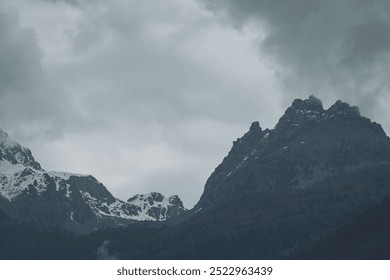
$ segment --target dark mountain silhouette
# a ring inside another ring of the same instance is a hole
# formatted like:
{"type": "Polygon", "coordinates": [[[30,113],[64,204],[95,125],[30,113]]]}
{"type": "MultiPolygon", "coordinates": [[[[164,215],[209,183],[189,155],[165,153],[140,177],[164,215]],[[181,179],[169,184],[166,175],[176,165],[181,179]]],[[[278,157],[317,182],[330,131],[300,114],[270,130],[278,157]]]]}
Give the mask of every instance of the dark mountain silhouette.
{"type": "Polygon", "coordinates": [[[383,168],[388,167],[390,172],[390,141],[379,124],[375,123],[360,115],[357,107],[352,107],[345,103],[338,101],[327,110],[323,109],[321,101],[311,95],[307,100],[296,99],[281,118],[274,129],[261,129],[258,122],[254,122],[248,132],[242,137],[233,142],[233,146],[231,150],[207,181],[203,194],[194,210],[210,207],[235,197],[244,196],[255,192],[272,190],[277,191],[318,188],[322,186],[339,185],[362,185],[360,174],[379,167],[383,168]]]}

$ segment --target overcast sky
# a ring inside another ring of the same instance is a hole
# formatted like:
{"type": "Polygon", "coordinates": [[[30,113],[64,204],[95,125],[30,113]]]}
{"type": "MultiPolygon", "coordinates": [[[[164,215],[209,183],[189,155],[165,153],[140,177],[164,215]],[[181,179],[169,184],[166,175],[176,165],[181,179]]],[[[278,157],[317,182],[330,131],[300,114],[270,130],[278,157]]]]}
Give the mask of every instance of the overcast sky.
{"type": "Polygon", "coordinates": [[[386,132],[390,132],[390,78],[390,2],[386,0],[241,0],[152,0],[148,1],[130,0],[0,0],[0,127],[8,132],[13,139],[30,148],[44,169],[91,174],[104,183],[113,195],[125,200],[134,194],[158,191],[167,196],[177,194],[183,199],[185,206],[192,207],[200,197],[207,178],[228,152],[234,140],[246,132],[253,121],[258,120],[263,128],[272,128],[294,98],[307,98],[311,93],[321,98],[326,108],[339,99],[360,107],[361,113],[382,124],[386,132]]]}

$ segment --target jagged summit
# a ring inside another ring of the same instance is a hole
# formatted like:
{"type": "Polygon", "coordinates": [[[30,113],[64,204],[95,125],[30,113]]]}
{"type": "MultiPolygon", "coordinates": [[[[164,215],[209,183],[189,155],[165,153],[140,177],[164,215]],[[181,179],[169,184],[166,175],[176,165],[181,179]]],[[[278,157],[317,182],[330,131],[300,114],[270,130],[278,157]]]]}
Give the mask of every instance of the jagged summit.
{"type": "Polygon", "coordinates": [[[334,104],[327,109],[323,109],[323,105],[321,100],[313,95],[310,95],[308,99],[303,100],[301,99],[295,99],[290,107],[286,111],[286,113],[292,111],[303,113],[312,113],[313,111],[318,112],[325,113],[326,115],[330,115],[334,113],[339,114],[349,114],[353,115],[360,116],[359,108],[356,106],[351,106],[346,102],[340,101],[342,100],[337,100],[334,104]]]}
{"type": "MultiPolygon", "coordinates": [[[[290,107],[288,107],[283,116],[279,120],[275,127],[275,130],[282,133],[288,130],[300,128],[303,126],[311,126],[313,122],[330,121],[335,118],[358,118],[362,119],[359,110],[358,106],[351,106],[347,103],[339,100],[327,109],[324,109],[321,100],[312,95],[309,98],[304,100],[300,99],[295,99],[290,107]]],[[[363,118],[368,121],[368,118],[363,118]]]]}
{"type": "Polygon", "coordinates": [[[346,114],[358,116],[361,116],[359,108],[356,106],[351,106],[347,103],[340,100],[339,100],[327,110],[330,114],[346,114]]]}

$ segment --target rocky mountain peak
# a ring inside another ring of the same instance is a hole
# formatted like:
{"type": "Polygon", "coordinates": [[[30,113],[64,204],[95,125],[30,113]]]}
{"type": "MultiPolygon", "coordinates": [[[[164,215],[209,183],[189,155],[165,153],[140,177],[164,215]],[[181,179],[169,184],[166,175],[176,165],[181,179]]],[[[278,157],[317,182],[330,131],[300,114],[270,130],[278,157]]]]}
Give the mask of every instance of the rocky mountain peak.
{"type": "Polygon", "coordinates": [[[242,137],[233,142],[233,146],[228,154],[207,181],[201,198],[195,208],[209,207],[232,197],[241,196],[260,191],[305,188],[323,184],[325,180],[345,176],[346,169],[350,172],[379,164],[388,164],[390,160],[390,140],[380,126],[367,118],[360,116],[358,108],[341,101],[338,101],[328,109],[324,109],[320,100],[311,95],[307,100],[296,99],[281,118],[274,129],[261,131],[257,122],[253,123],[249,131],[242,137]]]}
{"type": "Polygon", "coordinates": [[[291,130],[295,130],[300,128],[304,125],[313,121],[316,121],[320,119],[326,114],[326,110],[324,110],[322,104],[321,100],[311,95],[308,99],[304,100],[300,99],[295,99],[290,107],[286,110],[284,115],[279,119],[279,121],[275,127],[276,130],[283,133],[291,130]]]}
{"type": "Polygon", "coordinates": [[[322,101],[316,97],[312,95],[310,95],[309,98],[304,100],[300,99],[295,99],[292,104],[291,107],[297,110],[317,110],[322,111],[323,109],[322,101]]]}
{"type": "MultiPolygon", "coordinates": [[[[329,121],[330,119],[348,116],[351,117],[356,117],[363,119],[360,114],[358,106],[351,106],[347,103],[340,100],[336,101],[329,109],[324,109],[321,100],[312,95],[309,98],[304,100],[300,99],[295,99],[290,107],[286,111],[284,115],[280,118],[275,128],[278,132],[285,133],[289,133],[296,130],[306,126],[311,126],[313,122],[329,121]]],[[[363,118],[367,120],[369,119],[363,118]]]]}

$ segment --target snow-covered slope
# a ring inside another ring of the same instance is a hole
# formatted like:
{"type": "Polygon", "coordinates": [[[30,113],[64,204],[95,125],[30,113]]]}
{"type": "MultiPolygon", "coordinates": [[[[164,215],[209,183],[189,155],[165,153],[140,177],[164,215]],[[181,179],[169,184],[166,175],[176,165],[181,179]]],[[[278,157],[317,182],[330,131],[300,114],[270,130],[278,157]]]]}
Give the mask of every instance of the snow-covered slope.
{"type": "Polygon", "coordinates": [[[161,221],[178,216],[186,211],[180,198],[176,195],[167,198],[160,193],[153,192],[146,194],[138,194],[127,200],[128,204],[136,206],[140,210],[138,213],[138,220],[157,220],[161,221]]]}
{"type": "Polygon", "coordinates": [[[12,218],[35,224],[47,226],[60,226],[71,230],[83,232],[104,227],[125,225],[135,221],[160,221],[175,217],[186,210],[177,196],[166,199],[160,194],[157,198],[155,193],[147,195],[138,195],[141,199],[125,202],[113,197],[103,184],[91,175],[86,175],[63,172],[46,172],[33,157],[30,150],[11,140],[5,132],[0,129],[0,208],[7,212],[12,218]],[[160,196],[164,198],[158,206],[154,205],[160,196]],[[155,198],[141,202],[143,196],[155,198]]]}

